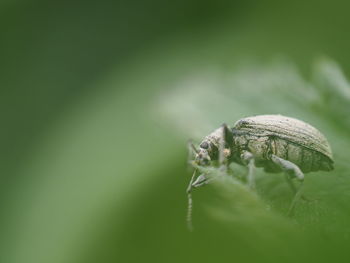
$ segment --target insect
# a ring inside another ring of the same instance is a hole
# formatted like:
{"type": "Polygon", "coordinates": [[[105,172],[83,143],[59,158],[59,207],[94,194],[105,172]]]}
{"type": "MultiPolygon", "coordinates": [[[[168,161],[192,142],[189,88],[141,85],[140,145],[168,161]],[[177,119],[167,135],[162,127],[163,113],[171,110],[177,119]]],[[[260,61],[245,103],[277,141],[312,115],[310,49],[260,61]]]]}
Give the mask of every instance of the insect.
{"type": "Polygon", "coordinates": [[[197,150],[193,143],[189,144],[190,152],[194,153],[195,159],[191,162],[195,169],[187,190],[188,196],[188,213],[187,217],[189,226],[191,228],[192,195],[191,194],[192,190],[208,183],[215,178],[208,178],[204,173],[195,178],[199,167],[214,166],[218,166],[224,175],[229,168],[229,164],[234,162],[248,167],[248,174],[247,179],[248,185],[251,189],[255,189],[255,180],[254,173],[255,167],[263,167],[265,171],[271,173],[284,172],[288,184],[294,193],[294,197],[289,208],[288,214],[291,215],[297,202],[301,196],[301,191],[304,179],[304,173],[315,171],[329,171],[333,170],[333,158],[330,146],[326,138],[314,127],[302,121],[292,118],[279,115],[259,115],[240,119],[231,128],[224,124],[220,127],[204,138],[197,150]],[[295,178],[300,182],[299,187],[296,187],[291,179],[295,178]]]}

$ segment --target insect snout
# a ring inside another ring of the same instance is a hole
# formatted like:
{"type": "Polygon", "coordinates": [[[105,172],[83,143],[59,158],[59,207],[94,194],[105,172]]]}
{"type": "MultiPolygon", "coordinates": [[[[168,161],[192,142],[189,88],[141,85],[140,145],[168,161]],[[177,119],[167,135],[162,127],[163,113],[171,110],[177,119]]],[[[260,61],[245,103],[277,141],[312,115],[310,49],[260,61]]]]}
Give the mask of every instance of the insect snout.
{"type": "Polygon", "coordinates": [[[209,165],[209,164],[211,160],[211,159],[207,151],[205,150],[200,150],[198,154],[196,155],[195,162],[200,165],[209,165]]]}

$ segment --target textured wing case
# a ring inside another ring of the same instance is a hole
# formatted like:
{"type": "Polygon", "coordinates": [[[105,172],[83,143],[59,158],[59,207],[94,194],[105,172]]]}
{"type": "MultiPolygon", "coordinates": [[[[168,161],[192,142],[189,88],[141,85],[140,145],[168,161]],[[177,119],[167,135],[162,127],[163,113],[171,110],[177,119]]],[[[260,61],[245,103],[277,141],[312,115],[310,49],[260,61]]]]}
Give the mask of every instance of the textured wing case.
{"type": "Polygon", "coordinates": [[[253,135],[262,136],[275,136],[305,147],[323,154],[333,161],[331,147],[330,146],[327,140],[317,129],[302,121],[292,118],[279,115],[260,115],[251,117],[244,118],[238,121],[234,125],[234,129],[247,132],[253,135]]]}

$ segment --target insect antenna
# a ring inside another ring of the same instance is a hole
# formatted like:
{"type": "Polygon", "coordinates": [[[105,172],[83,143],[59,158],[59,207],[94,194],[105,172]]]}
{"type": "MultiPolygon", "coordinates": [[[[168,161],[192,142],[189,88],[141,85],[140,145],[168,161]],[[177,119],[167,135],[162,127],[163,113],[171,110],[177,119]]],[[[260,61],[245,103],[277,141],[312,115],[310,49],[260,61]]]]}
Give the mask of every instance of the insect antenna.
{"type": "Polygon", "coordinates": [[[186,219],[188,228],[191,232],[193,230],[192,217],[192,210],[193,206],[192,195],[192,186],[196,173],[197,169],[195,169],[190,181],[189,185],[187,189],[188,202],[187,215],[186,219]]]}
{"type": "Polygon", "coordinates": [[[198,151],[192,141],[193,140],[189,140],[187,144],[188,146],[188,150],[189,158],[192,158],[193,154],[193,153],[198,154],[198,151]]]}
{"type": "MultiPolygon", "coordinates": [[[[190,164],[196,154],[198,154],[198,151],[194,145],[192,141],[193,140],[189,140],[187,144],[188,149],[187,164],[189,164],[190,164]]],[[[188,171],[192,170],[191,169],[191,166],[189,165],[188,167],[188,171]]]]}

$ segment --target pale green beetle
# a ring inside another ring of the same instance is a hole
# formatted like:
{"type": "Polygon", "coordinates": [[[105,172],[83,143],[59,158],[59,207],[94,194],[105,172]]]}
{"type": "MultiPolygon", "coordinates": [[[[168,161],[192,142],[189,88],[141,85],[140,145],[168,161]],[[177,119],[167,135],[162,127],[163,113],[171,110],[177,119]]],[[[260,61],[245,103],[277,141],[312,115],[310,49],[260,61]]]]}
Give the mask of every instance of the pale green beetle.
{"type": "MultiPolygon", "coordinates": [[[[204,138],[200,145],[198,150],[191,143],[191,148],[195,153],[194,164],[204,166],[210,165],[214,161],[218,161],[221,168],[225,170],[231,162],[248,166],[248,183],[251,188],[254,188],[254,167],[263,167],[266,172],[285,172],[287,180],[295,195],[289,210],[289,214],[291,214],[297,201],[300,196],[300,192],[304,177],[304,173],[321,170],[330,171],[333,169],[333,158],[331,149],[327,140],[317,129],[306,123],[297,119],[278,115],[261,115],[244,118],[239,120],[230,128],[225,124],[204,138]],[[297,178],[301,183],[298,189],[295,188],[290,178],[297,178]]],[[[192,189],[203,185],[209,182],[205,175],[199,175],[195,181],[196,169],[187,190],[189,197],[189,213],[188,218],[190,221],[190,216],[192,204],[191,193],[192,189]]]]}

